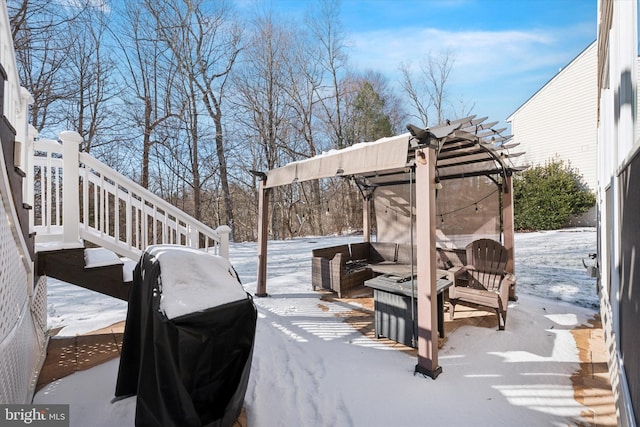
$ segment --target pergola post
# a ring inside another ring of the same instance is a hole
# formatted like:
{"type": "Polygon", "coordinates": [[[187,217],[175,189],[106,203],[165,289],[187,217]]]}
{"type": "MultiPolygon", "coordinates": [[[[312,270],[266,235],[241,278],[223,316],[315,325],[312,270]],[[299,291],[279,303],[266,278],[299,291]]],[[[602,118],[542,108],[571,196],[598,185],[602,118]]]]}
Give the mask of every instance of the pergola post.
{"type": "MultiPolygon", "coordinates": [[[[503,180],[502,193],[502,200],[503,232],[504,240],[503,244],[507,250],[508,254],[508,260],[506,266],[506,271],[515,275],[514,232],[514,220],[513,197],[513,177],[507,173],[503,180]]],[[[515,288],[515,284],[510,288],[509,297],[510,300],[516,300],[517,298],[515,288]]]]}
{"type": "Polygon", "coordinates": [[[435,242],[436,229],[435,218],[436,211],[435,198],[435,169],[436,157],[435,150],[427,148],[416,152],[416,230],[417,264],[418,349],[418,362],[414,370],[435,379],[442,371],[438,363],[438,335],[436,273],[435,242]]]}
{"type": "Polygon", "coordinates": [[[371,238],[371,210],[372,196],[368,195],[363,198],[363,232],[364,242],[370,242],[371,238]]]}
{"type": "Polygon", "coordinates": [[[266,180],[261,180],[259,186],[258,217],[258,263],[257,278],[256,297],[264,297],[268,296],[266,290],[267,268],[267,252],[268,230],[268,211],[270,188],[265,188],[266,180]]]}

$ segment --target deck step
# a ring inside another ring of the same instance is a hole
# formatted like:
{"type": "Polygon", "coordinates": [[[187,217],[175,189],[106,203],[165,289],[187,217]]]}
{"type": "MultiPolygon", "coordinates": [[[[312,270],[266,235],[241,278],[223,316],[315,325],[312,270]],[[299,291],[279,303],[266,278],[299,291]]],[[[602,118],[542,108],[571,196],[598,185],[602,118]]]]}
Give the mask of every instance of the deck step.
{"type": "MultiPolygon", "coordinates": [[[[128,300],[130,282],[125,282],[123,268],[125,262],[118,259],[118,264],[105,263],[99,267],[95,261],[90,268],[86,268],[85,247],[70,249],[62,249],[37,252],[37,274],[51,277],[123,300],[128,300]]],[[[89,258],[93,258],[101,253],[107,257],[102,251],[95,251],[95,254],[90,252],[89,258]]]]}
{"type": "Polygon", "coordinates": [[[84,254],[85,264],[84,268],[88,269],[113,265],[123,265],[123,261],[112,251],[108,249],[99,247],[100,248],[88,248],[84,250],[84,254]]]}
{"type": "Polygon", "coordinates": [[[133,280],[133,271],[136,267],[137,262],[127,258],[120,258],[111,250],[104,248],[88,248],[84,250],[85,270],[93,268],[111,266],[109,265],[122,266],[122,279],[125,284],[130,284],[133,280]]]}
{"type": "Polygon", "coordinates": [[[89,248],[85,249],[85,269],[89,269],[108,266],[122,266],[123,280],[125,283],[129,283],[133,281],[133,271],[137,263],[137,262],[125,257],[119,258],[116,253],[108,249],[99,247],[101,248],[89,248]]]}

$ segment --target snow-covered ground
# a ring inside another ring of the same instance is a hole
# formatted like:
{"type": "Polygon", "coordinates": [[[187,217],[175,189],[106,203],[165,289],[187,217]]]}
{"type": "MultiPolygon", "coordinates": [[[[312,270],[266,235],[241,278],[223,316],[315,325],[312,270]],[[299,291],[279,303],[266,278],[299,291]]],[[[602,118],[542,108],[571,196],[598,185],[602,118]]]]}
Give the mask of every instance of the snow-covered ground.
{"type": "MultiPolygon", "coordinates": [[[[526,233],[515,233],[515,258],[518,293],[524,293],[568,302],[590,308],[597,308],[599,304],[595,280],[587,276],[582,260],[588,260],[588,254],[596,252],[596,228],[572,228],[563,230],[526,233]]],[[[269,242],[268,253],[268,279],[299,272],[309,272],[311,263],[310,256],[312,249],[362,241],[362,236],[351,236],[347,237],[333,237],[303,238],[286,241],[277,241],[269,242]]],[[[231,260],[245,285],[256,281],[256,263],[257,255],[255,243],[234,244],[230,251],[231,260]]]]}
{"type": "Polygon", "coordinates": [[[517,233],[515,240],[515,252],[517,283],[518,292],[564,301],[579,305],[584,307],[598,309],[599,301],[596,285],[596,280],[587,275],[582,260],[588,264],[593,263],[587,256],[597,252],[596,240],[597,236],[596,228],[577,228],[557,231],[526,233],[517,233]]]}
{"type": "MultiPolygon", "coordinates": [[[[570,330],[578,326],[589,327],[587,321],[596,314],[598,302],[595,280],[586,276],[581,260],[597,250],[595,228],[516,234],[516,269],[519,300],[510,304],[506,331],[464,325],[454,332],[440,351],[439,362],[444,371],[436,381],[413,375],[416,359],[368,338],[335,315],[353,308],[341,303],[320,300],[320,295],[310,290],[310,253],[313,248],[360,241],[362,236],[304,238],[269,242],[267,298],[254,298],[259,314],[252,369],[245,407],[250,426],[332,426],[507,425],[558,425],[577,424],[584,407],[574,400],[570,375],[579,369],[578,351],[570,330]]],[[[70,403],[72,426],[133,426],[135,397],[111,404],[119,361],[115,361],[66,377],[40,390],[33,403],[70,403]]],[[[63,327],[61,335],[73,335],[103,327],[126,317],[125,303],[50,279],[49,288],[49,327],[63,327]]],[[[255,293],[256,261],[256,243],[241,243],[230,246],[231,260],[249,293],[255,293]]]]}

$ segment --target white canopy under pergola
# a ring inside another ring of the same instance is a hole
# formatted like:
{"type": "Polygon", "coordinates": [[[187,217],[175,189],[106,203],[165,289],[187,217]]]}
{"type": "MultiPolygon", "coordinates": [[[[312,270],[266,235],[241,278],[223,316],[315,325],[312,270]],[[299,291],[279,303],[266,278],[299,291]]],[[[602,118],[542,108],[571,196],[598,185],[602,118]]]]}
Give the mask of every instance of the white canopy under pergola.
{"type": "MultiPolygon", "coordinates": [[[[417,253],[418,347],[418,364],[415,369],[435,378],[441,370],[437,361],[436,281],[435,277],[436,217],[444,218],[451,213],[436,210],[436,193],[446,181],[459,181],[483,176],[500,188],[501,222],[497,229],[504,232],[503,243],[511,255],[507,269],[513,273],[513,232],[512,173],[522,169],[512,165],[509,159],[524,153],[508,153],[516,144],[509,144],[510,136],[503,136],[504,129],[493,128],[498,122],[485,123],[486,119],[472,116],[425,129],[409,125],[407,133],[328,152],[259,174],[262,178],[259,205],[258,263],[257,296],[266,296],[267,238],[268,200],[271,188],[312,180],[339,176],[353,178],[364,194],[363,217],[364,238],[368,241],[370,236],[371,195],[380,188],[399,189],[409,187],[411,191],[404,191],[409,199],[407,212],[417,253]]],[[[477,200],[470,205],[452,210],[458,212],[475,204],[475,211],[479,212],[477,200]]],[[[393,224],[403,224],[395,220],[393,224]]]]}
{"type": "MultiPolygon", "coordinates": [[[[292,162],[284,166],[268,171],[264,188],[269,188],[316,179],[341,176],[365,177],[369,180],[383,175],[400,179],[397,175],[403,173],[415,157],[415,150],[421,146],[417,137],[408,132],[403,134],[370,142],[359,143],[340,150],[331,150],[308,159],[292,162]]],[[[462,176],[485,175],[508,173],[518,169],[507,163],[505,159],[523,154],[524,153],[509,154],[508,150],[518,145],[505,143],[512,137],[500,135],[505,130],[492,128],[497,122],[483,124],[486,118],[477,119],[473,116],[424,130],[426,136],[435,147],[437,154],[436,158],[439,180],[462,176]]]]}
{"type": "Polygon", "coordinates": [[[404,168],[407,162],[407,150],[410,133],[393,137],[384,138],[374,142],[357,144],[340,150],[333,150],[308,159],[290,163],[282,167],[268,171],[265,188],[273,187],[312,180],[337,176],[346,176],[370,173],[374,171],[383,171],[404,168]]]}

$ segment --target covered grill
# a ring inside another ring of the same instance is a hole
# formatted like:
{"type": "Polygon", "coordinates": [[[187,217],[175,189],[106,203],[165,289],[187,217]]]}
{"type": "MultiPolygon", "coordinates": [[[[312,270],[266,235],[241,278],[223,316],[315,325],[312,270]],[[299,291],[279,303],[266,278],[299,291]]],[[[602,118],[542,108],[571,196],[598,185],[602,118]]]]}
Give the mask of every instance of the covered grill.
{"type": "Polygon", "coordinates": [[[170,245],[150,246],[143,254],[134,272],[134,280],[130,297],[115,395],[117,399],[137,395],[136,425],[153,426],[230,426],[237,420],[242,408],[250,371],[256,326],[257,312],[250,295],[244,291],[234,270],[226,259],[194,249],[170,245]]]}

